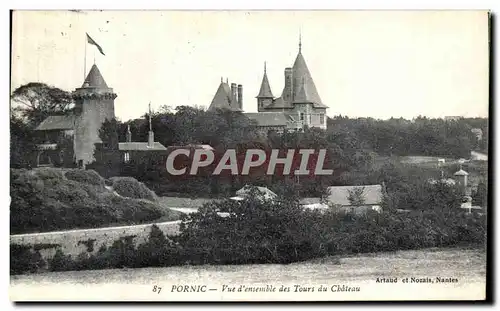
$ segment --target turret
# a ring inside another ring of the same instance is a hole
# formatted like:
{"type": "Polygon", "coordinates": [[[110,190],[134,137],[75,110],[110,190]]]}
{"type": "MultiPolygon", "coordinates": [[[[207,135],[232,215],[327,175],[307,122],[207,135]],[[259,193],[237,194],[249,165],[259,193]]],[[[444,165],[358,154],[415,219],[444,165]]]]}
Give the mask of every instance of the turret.
{"type": "Polygon", "coordinates": [[[97,66],[94,64],[84,81],[81,87],[76,89],[72,95],[75,102],[75,108],[74,110],[76,115],[74,141],[75,159],[80,167],[84,167],[85,165],[94,161],[95,143],[102,143],[98,132],[105,120],[111,120],[115,118],[114,107],[114,100],[117,96],[106,83],[97,66]]]}
{"type": "Polygon", "coordinates": [[[260,90],[257,96],[258,110],[260,112],[264,110],[269,104],[271,104],[274,98],[269,83],[267,75],[267,67],[265,62],[264,65],[264,73],[261,85],[260,90]]]}

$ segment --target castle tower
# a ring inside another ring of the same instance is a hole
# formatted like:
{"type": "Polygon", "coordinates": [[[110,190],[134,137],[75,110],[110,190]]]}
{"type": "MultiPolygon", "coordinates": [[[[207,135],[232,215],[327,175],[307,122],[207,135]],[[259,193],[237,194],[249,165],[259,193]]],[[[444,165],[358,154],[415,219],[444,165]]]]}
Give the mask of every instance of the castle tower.
{"type": "Polygon", "coordinates": [[[258,112],[260,112],[264,111],[264,108],[271,104],[274,98],[269,83],[267,75],[267,72],[266,63],[264,63],[264,74],[259,93],[256,97],[257,98],[258,108],[258,112]]]}
{"type": "Polygon", "coordinates": [[[117,96],[113,91],[113,89],[108,87],[97,66],[94,63],[81,88],[77,88],[72,94],[75,101],[75,116],[76,114],[74,141],[75,158],[79,166],[84,166],[94,161],[95,144],[102,142],[99,136],[99,131],[103,123],[106,119],[110,120],[115,118],[114,107],[114,100],[117,96]]]}

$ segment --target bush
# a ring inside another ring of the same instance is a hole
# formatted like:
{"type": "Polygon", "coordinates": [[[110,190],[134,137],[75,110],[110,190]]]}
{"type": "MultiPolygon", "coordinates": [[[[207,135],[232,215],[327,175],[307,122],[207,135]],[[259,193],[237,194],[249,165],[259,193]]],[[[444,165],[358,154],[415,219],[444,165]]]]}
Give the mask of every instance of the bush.
{"type": "Polygon", "coordinates": [[[59,179],[55,178],[43,179],[32,171],[24,170],[11,170],[11,178],[10,191],[11,197],[10,216],[11,234],[60,230],[82,228],[92,228],[124,224],[131,225],[152,222],[160,219],[164,221],[180,219],[180,213],[161,207],[153,202],[144,201],[118,196],[94,184],[83,183],[63,178],[59,179]]]}
{"type": "Polygon", "coordinates": [[[113,188],[116,192],[122,196],[131,198],[140,199],[144,199],[156,202],[157,198],[154,192],[150,190],[142,183],[131,177],[113,177],[111,179],[113,183],[113,188]]]}
{"type": "Polygon", "coordinates": [[[37,176],[43,180],[54,179],[56,179],[61,180],[65,178],[63,170],[59,169],[49,168],[35,168],[37,169],[33,169],[33,173],[37,176]]]}
{"type": "Polygon", "coordinates": [[[92,170],[73,169],[66,172],[65,175],[67,179],[75,181],[82,183],[98,186],[100,188],[104,189],[105,183],[104,178],[103,178],[96,172],[92,170]]]}
{"type": "Polygon", "coordinates": [[[49,270],[52,271],[65,271],[72,270],[74,266],[74,264],[71,259],[71,255],[64,255],[64,253],[59,249],[58,248],[54,256],[54,257],[49,260],[49,270]]]}
{"type": "Polygon", "coordinates": [[[33,273],[45,268],[46,264],[41,255],[38,251],[33,252],[30,246],[14,244],[10,244],[10,274],[14,275],[16,274],[29,273],[33,273]]]}

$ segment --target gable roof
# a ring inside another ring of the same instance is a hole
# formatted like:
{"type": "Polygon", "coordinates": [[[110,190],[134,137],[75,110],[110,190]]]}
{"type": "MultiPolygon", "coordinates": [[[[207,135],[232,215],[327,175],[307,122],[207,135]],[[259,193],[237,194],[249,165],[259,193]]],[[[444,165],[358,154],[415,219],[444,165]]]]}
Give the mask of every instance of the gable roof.
{"type": "Polygon", "coordinates": [[[363,205],[376,205],[381,204],[382,200],[382,185],[362,185],[360,186],[336,186],[328,187],[329,196],[327,197],[327,201],[331,203],[346,206],[350,206],[351,204],[348,199],[349,195],[349,191],[352,191],[356,188],[364,188],[363,194],[365,201],[363,205]]]}
{"type": "Polygon", "coordinates": [[[69,130],[74,129],[75,125],[75,116],[71,115],[63,115],[61,116],[50,116],[48,117],[39,124],[39,125],[34,129],[38,131],[51,130],[69,130]]]}
{"type": "Polygon", "coordinates": [[[108,88],[108,87],[96,64],[93,64],[89,73],[85,79],[83,84],[82,87],[103,88],[108,88]]]}
{"type": "Polygon", "coordinates": [[[164,151],[168,149],[160,143],[158,142],[154,142],[152,149],[148,146],[148,142],[120,142],[119,145],[119,150],[126,151],[164,151]]]}
{"type": "Polygon", "coordinates": [[[234,111],[243,111],[239,107],[237,102],[232,100],[231,91],[229,84],[221,81],[221,82],[216,92],[208,109],[209,111],[219,109],[228,109],[234,111]]]}
{"type": "Polygon", "coordinates": [[[258,126],[286,126],[289,120],[285,113],[281,112],[260,112],[256,113],[245,113],[245,114],[248,118],[256,121],[258,126]]]}

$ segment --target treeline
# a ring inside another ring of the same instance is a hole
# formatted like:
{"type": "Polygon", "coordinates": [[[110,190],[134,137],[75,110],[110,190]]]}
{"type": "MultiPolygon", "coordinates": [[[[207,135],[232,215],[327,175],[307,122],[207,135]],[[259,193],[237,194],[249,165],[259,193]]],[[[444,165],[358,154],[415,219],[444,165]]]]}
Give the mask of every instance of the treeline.
{"type": "Polygon", "coordinates": [[[347,117],[337,116],[328,120],[328,131],[334,132],[340,141],[349,142],[347,146],[358,149],[365,149],[372,150],[380,155],[394,155],[405,156],[412,155],[462,158],[469,159],[471,150],[479,150],[487,153],[489,135],[487,118],[462,118],[455,120],[434,119],[423,117],[418,117],[412,120],[392,118],[388,120],[378,120],[370,118],[364,118],[352,119],[347,117]],[[483,134],[481,140],[470,130],[474,128],[480,129],[483,134]]]}

